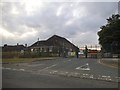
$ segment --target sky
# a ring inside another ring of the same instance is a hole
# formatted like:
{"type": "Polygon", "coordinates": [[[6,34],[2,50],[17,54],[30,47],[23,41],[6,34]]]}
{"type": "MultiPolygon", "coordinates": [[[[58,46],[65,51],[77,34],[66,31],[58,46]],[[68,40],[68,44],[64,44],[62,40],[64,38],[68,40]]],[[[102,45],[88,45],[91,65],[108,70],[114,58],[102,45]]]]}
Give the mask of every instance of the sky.
{"type": "Polygon", "coordinates": [[[96,45],[99,43],[98,38],[97,32],[100,31],[101,26],[106,24],[108,22],[105,20],[113,14],[117,14],[118,12],[118,3],[116,2],[44,2],[33,0],[31,0],[27,1],[23,0],[20,2],[1,2],[0,5],[1,11],[0,9],[1,16],[0,21],[0,37],[2,40],[1,46],[2,45],[6,44],[11,45],[16,45],[17,43],[25,45],[26,43],[29,46],[36,42],[39,37],[39,40],[45,40],[54,35],[58,35],[65,38],[76,45],[77,46],[92,45],[96,45]]]}

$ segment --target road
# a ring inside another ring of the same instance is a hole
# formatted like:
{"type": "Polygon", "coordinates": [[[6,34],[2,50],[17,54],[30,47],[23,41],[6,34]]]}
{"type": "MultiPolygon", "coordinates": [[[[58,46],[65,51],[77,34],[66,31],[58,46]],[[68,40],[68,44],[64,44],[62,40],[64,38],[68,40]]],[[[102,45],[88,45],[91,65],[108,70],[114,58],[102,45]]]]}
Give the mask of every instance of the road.
{"type": "Polygon", "coordinates": [[[61,87],[68,88],[104,88],[117,88],[118,86],[118,78],[119,80],[118,73],[118,69],[110,67],[108,67],[99,63],[99,60],[95,59],[90,59],[64,58],[59,58],[55,60],[47,60],[37,61],[30,63],[4,64],[2,70],[3,68],[3,87],[7,87],[26,88],[46,88],[44,87],[53,88],[63,88],[61,87]]]}

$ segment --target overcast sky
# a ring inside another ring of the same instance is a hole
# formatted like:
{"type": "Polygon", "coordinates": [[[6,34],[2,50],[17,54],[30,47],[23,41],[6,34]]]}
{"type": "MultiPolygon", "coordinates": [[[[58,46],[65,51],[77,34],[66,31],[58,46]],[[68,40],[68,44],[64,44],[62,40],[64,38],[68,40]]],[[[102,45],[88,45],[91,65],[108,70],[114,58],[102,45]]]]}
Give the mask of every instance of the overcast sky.
{"type": "Polygon", "coordinates": [[[26,42],[29,46],[30,45],[37,41],[37,39],[41,40],[45,40],[55,34],[64,37],[73,43],[78,46],[91,45],[98,44],[98,38],[97,33],[102,25],[106,24],[106,18],[107,18],[113,14],[118,13],[118,3],[116,2],[35,2],[31,0],[28,1],[30,2],[5,2],[0,4],[0,7],[2,7],[1,12],[2,10],[2,21],[0,25],[0,38],[2,38],[2,45],[6,44],[13,45],[17,44],[17,43],[21,44],[25,44],[26,42]]]}

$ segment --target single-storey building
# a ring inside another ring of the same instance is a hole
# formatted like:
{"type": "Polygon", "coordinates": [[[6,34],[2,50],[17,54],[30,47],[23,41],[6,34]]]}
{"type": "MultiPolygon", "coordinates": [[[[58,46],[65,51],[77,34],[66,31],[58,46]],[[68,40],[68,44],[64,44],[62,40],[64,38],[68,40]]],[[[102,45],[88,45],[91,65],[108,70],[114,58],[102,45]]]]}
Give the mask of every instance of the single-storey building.
{"type": "Polygon", "coordinates": [[[26,47],[23,45],[18,45],[20,44],[14,45],[9,45],[5,44],[2,48],[2,52],[20,52],[24,51],[26,47]]]}
{"type": "Polygon", "coordinates": [[[20,56],[24,55],[24,53],[27,48],[26,46],[17,44],[18,45],[10,45],[4,44],[6,45],[2,46],[2,58],[11,58],[22,57],[20,56]]]}

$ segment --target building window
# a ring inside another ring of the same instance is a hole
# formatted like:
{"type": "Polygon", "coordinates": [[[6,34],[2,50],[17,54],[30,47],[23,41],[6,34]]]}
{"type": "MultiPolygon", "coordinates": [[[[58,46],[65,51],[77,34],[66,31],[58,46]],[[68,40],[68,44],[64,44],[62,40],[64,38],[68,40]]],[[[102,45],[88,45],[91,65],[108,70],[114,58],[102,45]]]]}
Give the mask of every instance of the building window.
{"type": "Polygon", "coordinates": [[[44,52],[44,48],[42,48],[42,52],[44,52]]]}
{"type": "Polygon", "coordinates": [[[49,47],[49,52],[52,52],[52,47],[49,47]]]}
{"type": "Polygon", "coordinates": [[[32,53],[34,49],[31,49],[31,51],[32,53]]]}
{"type": "Polygon", "coordinates": [[[40,52],[42,52],[42,48],[40,48],[40,52]]]}
{"type": "Polygon", "coordinates": [[[21,53],[24,53],[24,50],[21,50],[21,53]]]}
{"type": "Polygon", "coordinates": [[[36,52],[38,52],[38,49],[36,48],[33,50],[36,52]]]}
{"type": "Polygon", "coordinates": [[[47,52],[46,48],[44,48],[44,52],[47,52]]]}

